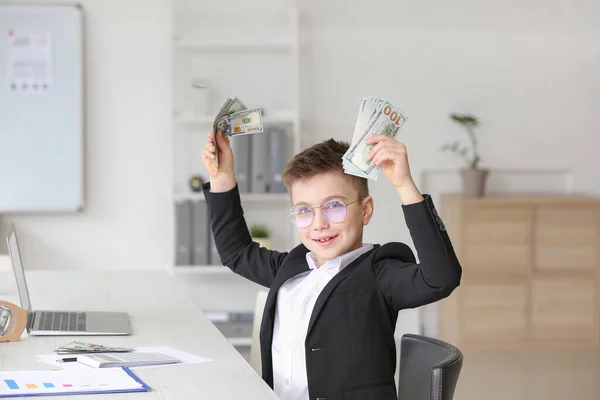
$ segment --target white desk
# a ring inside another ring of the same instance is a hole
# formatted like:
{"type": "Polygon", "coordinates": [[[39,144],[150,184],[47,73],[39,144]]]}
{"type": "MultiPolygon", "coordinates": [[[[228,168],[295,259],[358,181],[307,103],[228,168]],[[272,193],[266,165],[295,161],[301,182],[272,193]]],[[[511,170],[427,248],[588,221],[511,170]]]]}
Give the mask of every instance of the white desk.
{"type": "MultiPolygon", "coordinates": [[[[76,339],[113,346],[133,347],[163,345],[172,347],[214,360],[206,363],[168,366],[159,368],[131,369],[152,388],[152,392],[102,395],[90,395],[90,399],[102,396],[111,399],[152,399],[201,400],[277,399],[276,395],[209,320],[194,306],[180,281],[166,272],[156,271],[56,271],[30,270],[26,272],[33,309],[78,310],[93,311],[100,310],[129,312],[134,333],[129,336],[74,336],[52,337],[28,336],[16,343],[0,343],[0,370],[30,370],[53,369],[52,366],[37,361],[36,356],[40,354],[50,354],[57,347],[76,339]]],[[[15,294],[0,294],[0,298],[20,305],[15,294]]],[[[82,400],[82,396],[53,396],[60,399],[68,398],[82,400]]]]}

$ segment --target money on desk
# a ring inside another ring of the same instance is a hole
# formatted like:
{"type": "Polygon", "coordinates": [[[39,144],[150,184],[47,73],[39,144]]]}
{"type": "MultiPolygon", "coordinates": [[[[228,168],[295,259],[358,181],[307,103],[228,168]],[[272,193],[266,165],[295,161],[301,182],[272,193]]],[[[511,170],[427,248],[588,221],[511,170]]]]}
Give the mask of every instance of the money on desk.
{"type": "MultiPolygon", "coordinates": [[[[216,116],[213,126],[213,131],[216,135],[217,130],[221,130],[224,135],[233,136],[248,134],[253,134],[263,132],[263,125],[261,108],[248,109],[244,103],[238,97],[227,99],[216,116]]],[[[218,167],[218,148],[215,137],[214,143],[216,150],[216,162],[218,167]]]]}
{"type": "Polygon", "coordinates": [[[370,137],[383,134],[393,138],[397,140],[399,132],[406,120],[405,115],[398,109],[386,100],[376,96],[367,96],[360,102],[358,117],[356,122],[352,140],[350,147],[342,158],[345,173],[374,180],[377,180],[381,169],[380,166],[372,166],[367,157],[374,145],[368,145],[364,142],[370,137]]]}
{"type": "Polygon", "coordinates": [[[78,341],[74,341],[64,346],[62,346],[54,350],[58,354],[68,354],[91,353],[118,352],[130,352],[134,350],[132,348],[128,348],[112,347],[89,343],[78,341]]]}

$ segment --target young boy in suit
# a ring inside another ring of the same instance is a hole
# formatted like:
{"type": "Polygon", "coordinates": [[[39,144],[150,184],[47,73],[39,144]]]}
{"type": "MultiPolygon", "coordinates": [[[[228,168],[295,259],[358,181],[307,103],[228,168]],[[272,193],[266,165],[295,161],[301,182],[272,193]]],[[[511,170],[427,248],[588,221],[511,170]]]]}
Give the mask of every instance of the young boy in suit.
{"type": "MultiPolygon", "coordinates": [[[[375,144],[369,158],[395,187],[400,197],[404,216],[420,260],[417,264],[412,250],[404,243],[363,244],[363,226],[369,223],[375,206],[366,179],[343,173],[342,158],[349,144],[331,139],[308,148],[295,156],[283,172],[284,183],[289,192],[293,206],[287,218],[297,227],[302,244],[287,252],[272,251],[261,247],[251,239],[244,217],[234,173],[234,163],[229,138],[217,132],[218,170],[215,161],[214,135],[210,133],[202,155],[211,180],[203,185],[216,246],[222,262],[236,273],[269,289],[260,331],[262,377],[282,400],[389,400],[397,398],[394,376],[396,366],[395,327],[399,310],[421,306],[447,297],[459,285],[462,271],[445,228],[430,197],[420,193],[411,177],[405,145],[384,135],[371,137],[366,144],[375,144]]],[[[392,224],[399,216],[389,216],[392,224]]]]}

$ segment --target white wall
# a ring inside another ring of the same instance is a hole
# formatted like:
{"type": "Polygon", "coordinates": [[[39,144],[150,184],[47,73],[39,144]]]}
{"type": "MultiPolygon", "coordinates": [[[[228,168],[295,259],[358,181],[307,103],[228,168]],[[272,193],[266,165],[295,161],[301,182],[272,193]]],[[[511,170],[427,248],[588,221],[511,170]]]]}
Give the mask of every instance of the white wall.
{"type": "Polygon", "coordinates": [[[85,149],[86,164],[85,181],[86,210],[81,215],[2,215],[2,232],[6,230],[13,220],[17,225],[26,268],[154,269],[164,268],[169,259],[170,201],[170,91],[171,65],[170,55],[171,5],[170,0],[83,0],[86,17],[86,126],[85,149]]]}
{"type": "MultiPolygon", "coordinates": [[[[458,168],[459,161],[437,151],[442,142],[456,138],[464,139],[463,132],[448,119],[449,112],[472,112],[481,118],[480,139],[484,165],[492,168],[565,169],[571,172],[574,190],[600,194],[595,153],[600,144],[594,112],[600,103],[600,22],[600,13],[595,1],[564,2],[516,1],[499,3],[470,1],[426,3],[375,0],[350,6],[344,1],[321,2],[309,0],[300,3],[302,14],[302,88],[303,146],[328,138],[350,139],[360,98],[367,94],[381,94],[406,112],[408,119],[401,136],[408,147],[413,174],[419,185],[424,170],[458,168]]],[[[170,158],[171,2],[167,0],[130,0],[125,2],[92,0],[83,1],[87,14],[87,94],[86,183],[87,209],[82,215],[2,216],[2,229],[12,221],[18,222],[27,267],[90,268],[161,268],[171,262],[171,169],[170,158]]],[[[403,223],[398,197],[383,177],[371,185],[376,204],[375,217],[367,229],[366,240],[376,242],[399,240],[411,242],[403,223]]],[[[251,4],[268,12],[283,3],[275,0],[257,0],[251,4]]],[[[212,2],[193,2],[209,12],[212,2]]]]}
{"type": "MultiPolygon", "coordinates": [[[[470,112],[481,118],[479,134],[483,165],[492,169],[563,169],[571,171],[573,190],[600,194],[600,179],[597,174],[596,149],[600,147],[600,139],[594,117],[600,102],[600,23],[600,11],[589,2],[570,9],[542,2],[492,4],[462,0],[450,3],[439,2],[435,8],[407,2],[372,1],[349,8],[331,6],[310,13],[307,42],[312,76],[309,93],[304,93],[309,128],[313,142],[327,138],[350,139],[360,98],[366,94],[380,94],[407,113],[408,118],[400,137],[407,146],[413,175],[420,185],[423,170],[460,167],[461,161],[438,151],[440,144],[456,139],[466,142],[466,134],[447,117],[452,112],[470,112]]],[[[403,223],[396,194],[385,177],[371,185],[375,200],[375,216],[367,230],[366,239],[372,241],[409,240],[408,233],[390,220],[403,223]]]]}

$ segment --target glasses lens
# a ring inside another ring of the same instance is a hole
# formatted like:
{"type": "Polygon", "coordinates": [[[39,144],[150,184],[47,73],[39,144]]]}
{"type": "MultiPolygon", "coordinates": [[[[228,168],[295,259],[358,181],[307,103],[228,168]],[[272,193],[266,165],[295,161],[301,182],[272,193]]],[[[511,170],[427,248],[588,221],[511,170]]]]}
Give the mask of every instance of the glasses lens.
{"type": "Polygon", "coordinates": [[[343,202],[339,201],[330,201],[323,204],[323,212],[326,217],[330,222],[337,223],[343,221],[346,215],[346,206],[343,202]]]}
{"type": "Polygon", "coordinates": [[[300,228],[304,228],[310,225],[312,221],[313,215],[312,209],[307,206],[301,205],[293,207],[290,211],[290,217],[293,224],[300,228]]]}

